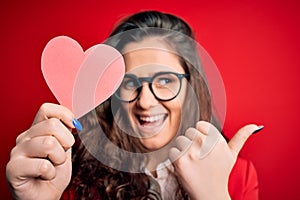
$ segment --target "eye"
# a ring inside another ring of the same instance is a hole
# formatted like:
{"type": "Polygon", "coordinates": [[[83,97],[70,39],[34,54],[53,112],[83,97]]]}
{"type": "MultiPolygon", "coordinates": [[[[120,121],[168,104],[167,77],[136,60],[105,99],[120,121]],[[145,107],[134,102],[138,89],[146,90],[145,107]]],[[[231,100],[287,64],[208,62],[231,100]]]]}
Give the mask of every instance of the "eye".
{"type": "Polygon", "coordinates": [[[163,86],[168,84],[172,82],[173,81],[169,78],[165,77],[159,77],[157,81],[156,80],[156,84],[163,86]]]}
{"type": "Polygon", "coordinates": [[[167,73],[165,74],[161,74],[155,77],[155,80],[154,78],[153,82],[157,87],[170,87],[172,85],[177,83],[178,81],[178,79],[176,75],[171,73],[167,73]]]}
{"type": "Polygon", "coordinates": [[[123,88],[126,89],[130,90],[138,88],[139,85],[136,80],[128,78],[127,78],[123,80],[122,85],[123,88]]]}

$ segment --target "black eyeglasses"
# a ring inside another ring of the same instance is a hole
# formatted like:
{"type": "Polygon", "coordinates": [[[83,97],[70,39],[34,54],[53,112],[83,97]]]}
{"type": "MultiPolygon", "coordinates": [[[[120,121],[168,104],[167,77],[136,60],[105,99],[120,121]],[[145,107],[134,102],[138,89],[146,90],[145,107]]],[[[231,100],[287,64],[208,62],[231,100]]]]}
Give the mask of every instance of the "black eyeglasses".
{"type": "Polygon", "coordinates": [[[182,79],[185,78],[189,79],[189,74],[181,74],[173,72],[159,72],[150,77],[138,77],[132,74],[125,74],[124,78],[119,88],[114,94],[115,97],[121,101],[130,103],[136,100],[139,96],[142,90],[142,82],[148,82],[150,90],[157,100],[164,101],[169,101],[175,98],[179,93],[181,89],[182,85],[182,79]]]}

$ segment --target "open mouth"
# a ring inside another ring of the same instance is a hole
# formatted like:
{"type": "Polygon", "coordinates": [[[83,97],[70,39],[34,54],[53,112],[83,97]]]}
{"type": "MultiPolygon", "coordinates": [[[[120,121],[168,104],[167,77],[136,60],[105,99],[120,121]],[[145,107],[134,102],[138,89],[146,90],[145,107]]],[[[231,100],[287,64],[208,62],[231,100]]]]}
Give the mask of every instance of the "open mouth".
{"type": "Polygon", "coordinates": [[[136,115],[137,123],[139,131],[142,135],[144,137],[150,137],[160,132],[160,131],[164,126],[166,119],[169,116],[166,114],[157,114],[155,115],[148,116],[140,115],[136,115]]]}

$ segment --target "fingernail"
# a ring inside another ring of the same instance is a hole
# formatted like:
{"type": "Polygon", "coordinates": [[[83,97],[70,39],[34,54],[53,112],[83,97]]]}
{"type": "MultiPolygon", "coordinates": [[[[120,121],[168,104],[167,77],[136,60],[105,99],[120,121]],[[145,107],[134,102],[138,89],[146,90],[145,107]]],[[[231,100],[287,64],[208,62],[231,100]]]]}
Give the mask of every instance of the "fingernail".
{"type": "Polygon", "coordinates": [[[262,124],[260,127],[259,125],[259,128],[255,130],[252,134],[255,134],[262,130],[264,127],[262,124]]]}
{"type": "Polygon", "coordinates": [[[82,131],[82,126],[80,122],[75,118],[72,120],[72,123],[74,126],[78,131],[82,131]]]}

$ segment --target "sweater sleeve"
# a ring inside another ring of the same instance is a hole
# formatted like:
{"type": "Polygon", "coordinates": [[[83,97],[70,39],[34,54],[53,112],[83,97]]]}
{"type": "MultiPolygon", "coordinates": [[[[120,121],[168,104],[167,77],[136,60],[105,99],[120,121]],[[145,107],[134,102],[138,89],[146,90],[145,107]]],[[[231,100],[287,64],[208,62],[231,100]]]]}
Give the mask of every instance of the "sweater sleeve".
{"type": "Polygon", "coordinates": [[[69,187],[63,192],[63,193],[60,199],[61,200],[74,200],[75,199],[74,195],[74,191],[73,188],[69,187]]]}
{"type": "Polygon", "coordinates": [[[248,160],[238,157],[238,158],[234,167],[233,168],[229,178],[229,182],[228,186],[230,197],[231,195],[232,200],[257,200],[259,199],[258,186],[258,179],[256,171],[252,162],[248,160]]]}

